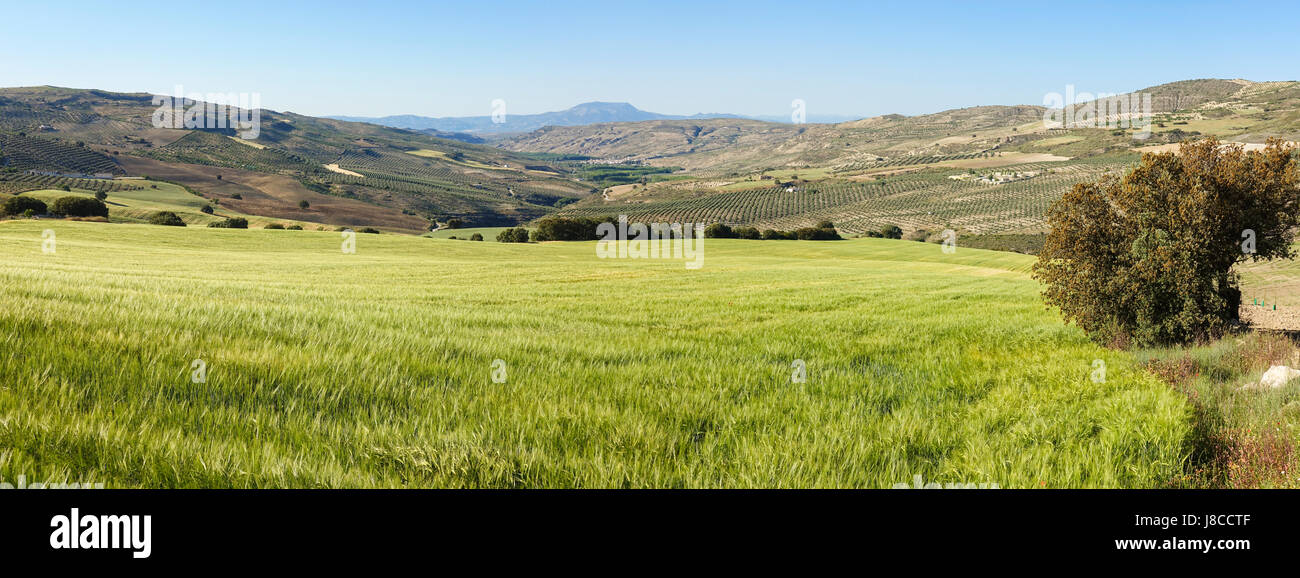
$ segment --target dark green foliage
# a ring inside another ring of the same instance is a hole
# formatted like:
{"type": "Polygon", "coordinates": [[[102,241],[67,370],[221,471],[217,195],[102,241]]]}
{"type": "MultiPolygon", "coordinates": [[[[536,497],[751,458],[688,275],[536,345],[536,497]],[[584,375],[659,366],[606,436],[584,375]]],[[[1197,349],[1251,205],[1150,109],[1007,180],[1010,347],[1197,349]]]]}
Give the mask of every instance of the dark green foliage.
{"type": "Polygon", "coordinates": [[[509,228],[500,232],[497,237],[497,242],[510,243],[525,243],[529,242],[529,231],[525,228],[509,228]]]}
{"type": "Polygon", "coordinates": [[[706,228],[704,232],[706,238],[736,238],[736,235],[732,228],[724,223],[714,223],[706,228]]]}
{"type": "Polygon", "coordinates": [[[51,213],[67,217],[108,217],[108,208],[103,202],[93,198],[70,196],[58,198],[50,208],[51,213]]]}
{"type": "Polygon", "coordinates": [[[173,212],[167,211],[160,211],[150,216],[148,222],[155,225],[185,227],[185,222],[177,215],[173,212]]]}
{"type": "Polygon", "coordinates": [[[26,214],[29,211],[33,211],[33,214],[45,214],[49,212],[47,205],[41,200],[29,197],[15,196],[6,200],[0,208],[0,214],[13,216],[26,214]]]}
{"type": "Polygon", "coordinates": [[[537,221],[533,235],[533,241],[590,241],[599,239],[597,228],[602,222],[615,222],[611,217],[603,220],[586,217],[569,218],[565,217],[547,217],[537,221]]]}
{"type": "Polygon", "coordinates": [[[209,224],[208,227],[215,228],[244,229],[248,229],[248,223],[245,218],[237,217],[231,217],[224,221],[214,222],[209,224]]]}
{"type": "Polygon", "coordinates": [[[1237,317],[1241,296],[1233,266],[1242,261],[1292,257],[1295,228],[1300,225],[1300,172],[1291,147],[1272,139],[1264,151],[1244,152],[1240,146],[1220,147],[1216,139],[1183,144],[1180,153],[1149,154],[1126,176],[1077,185],[1050,209],[1048,216],[1050,230],[1033,271],[1036,278],[1045,283],[1044,300],[1086,331],[1096,342],[1114,346],[1176,344],[1215,338],[1225,333],[1237,317]]]}

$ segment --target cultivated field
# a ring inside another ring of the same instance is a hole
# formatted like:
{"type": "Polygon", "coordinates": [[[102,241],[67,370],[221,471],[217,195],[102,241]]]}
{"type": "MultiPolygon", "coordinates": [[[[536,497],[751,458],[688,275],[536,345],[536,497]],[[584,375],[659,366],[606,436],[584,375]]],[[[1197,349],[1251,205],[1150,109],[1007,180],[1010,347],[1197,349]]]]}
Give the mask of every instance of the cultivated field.
{"type": "Polygon", "coordinates": [[[0,222],[0,478],[103,481],[108,487],[888,487],[900,482],[995,483],[1003,487],[1150,487],[1164,484],[1183,470],[1190,412],[1181,397],[1135,366],[1131,356],[1098,348],[1040,304],[1028,256],[964,249],[945,255],[937,245],[873,239],[833,242],[707,240],[703,269],[687,271],[681,261],[596,259],[592,243],[496,244],[386,235],[357,235],[356,254],[343,254],[339,232],[224,230],[42,220],[0,222]],[[42,253],[42,231],[56,232],[56,253],[42,253]],[[806,362],[806,383],[791,382],[795,359],[806,362]],[[1097,358],[1108,364],[1104,383],[1091,380],[1097,358]],[[206,383],[193,383],[194,361],[206,363],[206,383]],[[505,383],[493,383],[494,359],[505,362],[505,383]]]}

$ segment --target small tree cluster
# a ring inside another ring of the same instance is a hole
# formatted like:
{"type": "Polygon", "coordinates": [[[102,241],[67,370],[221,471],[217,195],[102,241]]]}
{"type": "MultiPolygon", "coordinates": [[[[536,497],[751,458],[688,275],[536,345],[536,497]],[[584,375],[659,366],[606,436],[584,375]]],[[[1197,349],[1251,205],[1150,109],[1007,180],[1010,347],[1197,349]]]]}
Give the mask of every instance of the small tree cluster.
{"type": "Polygon", "coordinates": [[[743,227],[733,228],[723,223],[716,223],[706,228],[704,232],[706,238],[724,238],[778,240],[837,240],[842,239],[831,221],[821,221],[814,227],[807,227],[789,231],[781,231],[770,229],[760,232],[754,227],[743,227]]]}
{"type": "Polygon", "coordinates": [[[66,196],[55,200],[50,209],[51,213],[67,217],[108,217],[108,208],[102,201],[93,198],[74,196],[66,196]]]}
{"type": "Polygon", "coordinates": [[[525,228],[507,228],[499,233],[497,237],[497,242],[508,243],[525,243],[529,242],[529,231],[525,228]]]}

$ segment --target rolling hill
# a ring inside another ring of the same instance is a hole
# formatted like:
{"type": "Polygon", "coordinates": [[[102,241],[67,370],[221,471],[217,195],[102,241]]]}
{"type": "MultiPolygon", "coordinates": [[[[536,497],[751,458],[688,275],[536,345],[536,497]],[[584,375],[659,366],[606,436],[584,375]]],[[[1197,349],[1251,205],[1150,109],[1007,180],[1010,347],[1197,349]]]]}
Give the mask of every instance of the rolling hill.
{"type": "Polygon", "coordinates": [[[419,233],[455,217],[473,226],[509,226],[547,215],[628,215],[643,220],[729,223],[767,228],[795,228],[830,219],[851,235],[893,224],[912,232],[951,229],[964,233],[1040,233],[1046,208],[1074,183],[1125,169],[1143,153],[1206,135],[1254,144],[1270,137],[1300,140],[1300,83],[1202,79],[1148,87],[1155,111],[1152,138],[1135,141],[1131,131],[1100,128],[1048,128],[1043,121],[1049,110],[1041,106],[979,106],[916,116],[887,115],[834,124],[788,124],[741,118],[676,118],[642,111],[623,103],[588,103],[560,113],[507,116],[514,129],[535,122],[550,126],[502,137],[491,145],[436,136],[425,132],[493,124],[488,116],[471,120],[475,124],[413,130],[263,110],[260,136],[251,142],[233,138],[233,130],[177,130],[152,126],[152,95],[47,87],[0,89],[0,195],[61,186],[87,190],[113,187],[113,177],[145,176],[177,183],[230,210],[277,219],[299,219],[327,226],[372,226],[401,233],[419,233]]]}
{"type": "Polygon", "coordinates": [[[12,193],[41,186],[37,183],[26,184],[34,170],[88,176],[102,172],[166,178],[188,187],[210,199],[271,215],[293,212],[304,199],[324,209],[307,217],[328,225],[370,225],[417,233],[452,217],[483,224],[514,224],[546,214],[559,202],[584,196],[589,190],[544,161],[503,150],[392,128],[262,110],[260,135],[250,142],[234,138],[234,129],[190,130],[153,127],[152,95],[47,87],[0,89],[0,187],[12,193]]]}

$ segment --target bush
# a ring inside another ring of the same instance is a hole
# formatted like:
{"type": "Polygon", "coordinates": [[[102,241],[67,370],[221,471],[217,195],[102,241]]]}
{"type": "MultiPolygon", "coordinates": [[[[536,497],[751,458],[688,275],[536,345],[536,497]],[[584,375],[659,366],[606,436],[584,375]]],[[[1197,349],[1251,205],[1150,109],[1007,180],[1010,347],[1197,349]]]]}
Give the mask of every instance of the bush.
{"type": "Polygon", "coordinates": [[[284,225],[279,223],[270,223],[265,226],[264,229],[271,230],[284,230],[284,225]]]}
{"type": "Polygon", "coordinates": [[[102,191],[95,191],[94,196],[97,200],[104,201],[106,200],[108,196],[106,192],[102,191]]]}
{"type": "Polygon", "coordinates": [[[357,232],[367,234],[380,234],[380,231],[378,229],[371,227],[365,227],[358,230],[357,232]]]}
{"type": "Polygon", "coordinates": [[[1263,151],[1244,152],[1238,144],[1222,148],[1214,138],[1183,144],[1179,153],[1145,154],[1138,166],[1121,178],[1109,177],[1095,183],[1080,183],[1053,205],[1048,214],[1049,233],[1034,269],[1034,277],[1045,283],[1044,300],[1101,344],[1145,346],[1219,338],[1237,317],[1241,296],[1233,266],[1241,261],[1293,257],[1294,228],[1300,224],[1300,174],[1292,147],[1272,138],[1263,151]]]}
{"type": "Polygon", "coordinates": [[[538,221],[533,236],[533,241],[587,241],[598,240],[597,229],[602,222],[616,222],[611,218],[601,220],[585,217],[574,218],[558,217],[547,217],[538,221]]]}
{"type": "Polygon", "coordinates": [[[49,209],[52,213],[68,217],[108,217],[108,208],[103,202],[93,198],[70,196],[58,198],[49,209]]]}
{"type": "Polygon", "coordinates": [[[6,200],[0,208],[0,214],[15,216],[18,215],[25,215],[29,210],[36,214],[47,214],[49,210],[46,204],[42,201],[38,199],[29,197],[15,196],[6,200]]]}
{"type": "Polygon", "coordinates": [[[205,214],[211,215],[215,212],[211,205],[204,205],[199,211],[205,214]]]}
{"type": "Polygon", "coordinates": [[[723,223],[714,223],[706,228],[704,232],[705,238],[735,238],[736,234],[731,227],[723,223]]]}
{"type": "Polygon", "coordinates": [[[890,239],[902,239],[903,235],[902,229],[896,225],[885,225],[880,229],[879,234],[880,237],[890,239]]]}
{"type": "Polygon", "coordinates": [[[238,217],[233,217],[222,221],[210,223],[208,226],[212,228],[246,229],[248,228],[248,223],[246,219],[238,217]]]}
{"type": "Polygon", "coordinates": [[[929,238],[931,234],[927,229],[918,229],[907,234],[902,237],[905,240],[923,242],[929,238]]]}
{"type": "Polygon", "coordinates": [[[459,218],[451,218],[445,223],[445,228],[452,229],[456,229],[463,228],[464,224],[463,220],[459,218]]]}
{"type": "Polygon", "coordinates": [[[794,236],[799,240],[837,240],[841,238],[834,228],[802,228],[794,231],[794,236]]]}
{"type": "Polygon", "coordinates": [[[762,238],[765,240],[792,240],[795,238],[792,233],[770,229],[763,231],[762,238]]]}
{"type": "Polygon", "coordinates": [[[286,230],[303,230],[303,227],[300,225],[291,225],[287,227],[286,226],[286,230]]]}
{"type": "Polygon", "coordinates": [[[167,211],[161,211],[155,213],[149,217],[148,222],[151,224],[163,226],[173,226],[186,227],[185,222],[177,215],[173,212],[167,211]]]}
{"type": "Polygon", "coordinates": [[[483,236],[479,233],[474,233],[470,238],[471,241],[484,241],[484,240],[483,236]]]}
{"type": "Polygon", "coordinates": [[[753,227],[740,227],[733,230],[736,237],[742,239],[758,240],[762,238],[762,235],[759,230],[753,227]]]}
{"type": "Polygon", "coordinates": [[[497,242],[508,243],[525,243],[529,242],[529,231],[525,228],[507,228],[499,233],[497,237],[497,242]]]}

